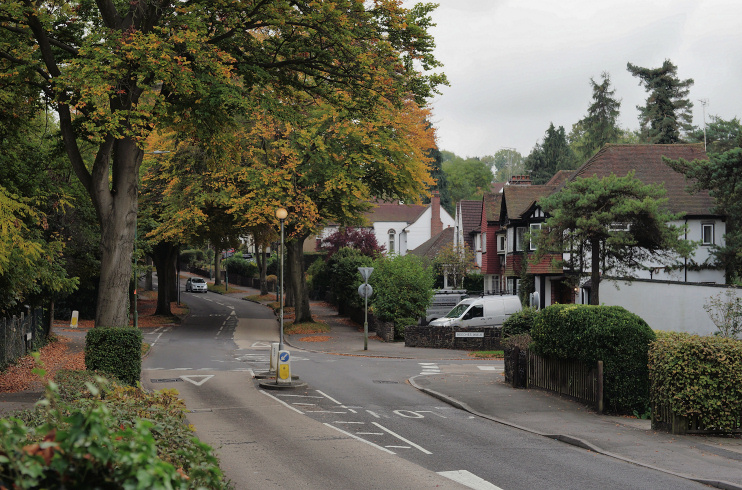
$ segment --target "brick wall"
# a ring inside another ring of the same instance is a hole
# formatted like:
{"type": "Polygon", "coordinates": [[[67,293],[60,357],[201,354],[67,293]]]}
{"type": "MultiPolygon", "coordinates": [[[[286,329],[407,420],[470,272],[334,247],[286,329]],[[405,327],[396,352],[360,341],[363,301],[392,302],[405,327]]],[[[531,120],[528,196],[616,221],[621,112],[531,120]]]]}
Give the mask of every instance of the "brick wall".
{"type": "Polygon", "coordinates": [[[502,350],[501,339],[501,333],[502,327],[472,327],[468,328],[450,327],[420,326],[408,326],[405,330],[405,346],[414,347],[443,348],[469,350],[502,350]],[[456,337],[457,332],[466,333],[483,332],[483,337],[456,337]]]}

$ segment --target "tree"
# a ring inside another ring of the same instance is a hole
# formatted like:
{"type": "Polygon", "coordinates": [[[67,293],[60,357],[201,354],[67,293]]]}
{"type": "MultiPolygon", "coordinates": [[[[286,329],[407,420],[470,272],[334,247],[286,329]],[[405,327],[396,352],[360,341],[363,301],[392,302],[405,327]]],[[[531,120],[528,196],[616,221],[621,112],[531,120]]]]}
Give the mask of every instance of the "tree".
{"type": "Polygon", "coordinates": [[[692,245],[679,237],[684,233],[684,228],[670,224],[671,220],[680,218],[664,211],[665,191],[660,185],[646,185],[635,178],[633,172],[623,177],[611,176],[602,178],[594,177],[576,179],[567,183],[560,191],[541,199],[539,203],[548,217],[540,232],[536,236],[536,252],[533,259],[535,264],[551,251],[565,251],[565,241],[569,246],[569,254],[590,263],[591,288],[590,305],[600,305],[599,289],[601,274],[628,275],[650,258],[672,262],[689,255],[692,245]]]}
{"type": "Polygon", "coordinates": [[[677,76],[677,68],[668,58],[660,68],[653,69],[640,67],[627,62],[627,69],[634,76],[640,79],[639,85],[644,86],[649,95],[645,106],[636,106],[640,113],[639,118],[642,132],[648,142],[656,144],[669,144],[681,142],[683,133],[692,130],[692,115],[691,110],[694,104],[688,99],[689,89],[694,83],[693,79],[680,80],[677,76]]]}
{"type": "Polygon", "coordinates": [[[716,335],[729,338],[738,338],[742,333],[742,299],[738,297],[735,288],[727,288],[725,291],[717,294],[708,299],[704,305],[704,309],[718,329],[716,335]]]}
{"type": "MultiPolygon", "coordinates": [[[[453,216],[455,209],[454,203],[451,201],[449,186],[446,174],[443,170],[443,156],[441,152],[437,147],[433,147],[429,151],[428,157],[431,163],[430,164],[431,169],[430,174],[434,182],[429,186],[428,191],[431,192],[436,189],[439,193],[441,206],[453,216]]],[[[431,202],[429,198],[424,198],[423,203],[427,204],[431,202]]]]}
{"type": "Polygon", "coordinates": [[[495,182],[506,182],[514,175],[519,175],[525,173],[524,158],[517,150],[510,148],[505,148],[497,151],[494,156],[495,178],[495,182]]]}
{"type": "Polygon", "coordinates": [[[579,161],[585,161],[591,157],[606,144],[618,142],[622,132],[617,123],[620,112],[621,101],[614,98],[615,90],[611,88],[610,75],[606,72],[602,72],[602,83],[596,83],[594,79],[590,79],[593,95],[593,99],[586,116],[573,126],[573,130],[569,137],[579,161]],[[580,134],[579,138],[572,140],[573,134],[580,134]]]}
{"type": "MultiPolygon", "coordinates": [[[[0,59],[5,73],[12,73],[10,80],[20,87],[39,87],[56,109],[66,152],[72,167],[93,201],[101,231],[101,275],[95,325],[122,326],[127,323],[128,290],[138,202],[138,180],[145,137],[156,127],[168,126],[218,148],[221,130],[239,114],[258,112],[257,107],[281,110],[280,93],[289,86],[307,92],[335,107],[343,107],[351,118],[384,101],[397,108],[409,94],[422,103],[446,77],[428,72],[439,65],[432,54],[434,43],[429,33],[431,5],[418,5],[407,11],[393,0],[380,0],[367,10],[365,4],[350,0],[332,0],[319,3],[282,0],[258,3],[247,9],[243,2],[213,2],[209,0],[120,2],[102,0],[74,5],[43,1],[7,0],[0,5],[0,59]],[[81,146],[88,140],[96,145],[94,162],[88,166],[81,146]],[[270,87],[272,96],[255,89],[270,87]]],[[[291,113],[293,108],[283,106],[284,113],[291,113]]]]}
{"type": "Polygon", "coordinates": [[[730,284],[742,278],[742,158],[741,137],[737,141],[737,147],[721,153],[710,153],[708,160],[695,160],[690,162],[680,159],[676,161],[667,159],[664,160],[672,169],[685,175],[690,182],[690,191],[708,190],[716,202],[714,211],[727,216],[726,232],[724,236],[724,246],[715,245],[712,250],[717,262],[725,271],[726,282],[730,284]]]}
{"type": "Polygon", "coordinates": [[[490,192],[490,187],[494,177],[490,166],[479,158],[475,157],[465,159],[455,156],[443,162],[443,171],[445,172],[451,198],[452,202],[456,203],[462,200],[471,199],[480,199],[484,193],[490,192]]]}
{"type": "Polygon", "coordinates": [[[725,120],[718,116],[710,115],[711,122],[705,128],[696,128],[688,135],[691,142],[707,143],[707,153],[723,153],[734,148],[739,146],[739,139],[742,134],[742,125],[737,117],[730,120],[725,120]]]}
{"type": "Polygon", "coordinates": [[[342,227],[327,237],[323,239],[320,245],[321,249],[328,252],[327,260],[335,253],[342,248],[346,247],[358,250],[364,255],[372,258],[382,254],[385,249],[384,245],[379,245],[376,239],[376,236],[372,229],[365,228],[361,229],[356,229],[352,227],[342,227]]]}
{"type": "Polygon", "coordinates": [[[567,141],[564,128],[561,125],[558,129],[551,123],[545,134],[543,143],[536,145],[525,160],[524,165],[527,172],[530,172],[532,183],[537,185],[544,184],[550,180],[558,170],[569,170],[576,169],[579,163],[576,156],[569,145],[567,141]]]}
{"type": "Polygon", "coordinates": [[[433,261],[434,266],[438,275],[450,278],[453,281],[451,286],[455,289],[463,288],[464,279],[470,271],[476,268],[476,257],[467,244],[457,246],[453,244],[449,244],[442,249],[436,256],[433,261]]]}

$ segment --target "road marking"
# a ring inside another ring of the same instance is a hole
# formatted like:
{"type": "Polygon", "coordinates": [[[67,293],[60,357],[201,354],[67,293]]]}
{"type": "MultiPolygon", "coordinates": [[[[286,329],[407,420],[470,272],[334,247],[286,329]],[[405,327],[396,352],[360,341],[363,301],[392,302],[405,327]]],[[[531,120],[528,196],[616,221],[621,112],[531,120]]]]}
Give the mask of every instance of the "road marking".
{"type": "Polygon", "coordinates": [[[376,422],[372,422],[372,424],[378,427],[388,433],[396,437],[406,443],[426,454],[430,455],[432,453],[418,445],[381,425],[376,422]]]}
{"type": "Polygon", "coordinates": [[[341,424],[359,424],[364,425],[365,423],[366,422],[352,421],[335,421],[332,423],[341,424]]]}
{"type": "Polygon", "coordinates": [[[259,341],[258,342],[254,342],[251,346],[253,348],[266,348],[270,349],[271,345],[269,342],[259,341]]]}
{"type": "Polygon", "coordinates": [[[424,416],[418,412],[407,410],[395,410],[394,413],[400,416],[407,418],[414,418],[419,419],[424,418],[424,416]],[[405,415],[401,412],[405,412],[413,415],[405,415]]]}
{"type": "Polygon", "coordinates": [[[305,413],[288,404],[282,400],[268,393],[263,390],[260,390],[260,394],[261,393],[277,401],[286,407],[298,413],[303,415],[305,413]]]}
{"type": "Polygon", "coordinates": [[[410,449],[410,446],[400,446],[392,445],[388,445],[384,447],[391,448],[408,449],[410,449]]]}
{"type": "Polygon", "coordinates": [[[479,367],[477,368],[483,371],[500,371],[505,370],[501,367],[497,366],[480,366],[482,365],[476,367],[479,367]]]}
{"type": "Polygon", "coordinates": [[[293,402],[292,405],[310,406],[316,406],[316,404],[312,403],[311,403],[293,402]]]}
{"type": "Polygon", "coordinates": [[[323,397],[307,395],[284,394],[282,394],[279,396],[285,397],[289,397],[308,398],[319,399],[323,399],[323,397]]]}
{"type": "Polygon", "coordinates": [[[471,473],[465,470],[460,470],[456,471],[450,471],[438,472],[438,474],[445,477],[462,484],[472,489],[479,490],[502,490],[502,489],[471,473]]]}
{"type": "Polygon", "coordinates": [[[343,430],[332,425],[328,423],[323,424],[338,431],[352,438],[365,443],[390,454],[397,454],[392,451],[388,449],[373,443],[343,430]]]}
{"type": "Polygon", "coordinates": [[[200,386],[202,385],[210,379],[214,377],[214,375],[191,375],[187,376],[180,376],[180,378],[193,384],[196,386],[200,386]],[[190,378],[201,378],[201,380],[200,381],[196,381],[190,378]]]}
{"type": "Polygon", "coordinates": [[[367,412],[376,418],[382,418],[379,415],[372,411],[368,410],[366,410],[367,412]]]}
{"type": "Polygon", "coordinates": [[[323,396],[332,401],[338,405],[341,405],[341,403],[328,395],[319,390],[315,390],[323,396]]]}
{"type": "Polygon", "coordinates": [[[377,432],[358,432],[355,434],[360,435],[384,435],[384,433],[382,431],[381,433],[377,432]]]}

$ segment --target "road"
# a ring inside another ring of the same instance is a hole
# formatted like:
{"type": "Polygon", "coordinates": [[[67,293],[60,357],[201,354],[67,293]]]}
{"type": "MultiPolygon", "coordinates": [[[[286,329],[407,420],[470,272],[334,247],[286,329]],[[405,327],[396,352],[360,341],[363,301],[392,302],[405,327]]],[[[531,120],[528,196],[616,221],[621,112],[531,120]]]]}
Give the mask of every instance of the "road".
{"type": "Polygon", "coordinates": [[[270,342],[279,340],[275,318],[269,308],[229,296],[185,293],[182,297],[192,312],[181,325],[149,334],[145,340],[154,346],[144,362],[142,380],[149,389],[177,388],[191,412],[187,415],[201,439],[217,448],[224,470],[238,488],[451,488],[502,489],[562,488],[579,489],[607,488],[666,489],[700,488],[700,485],[500,425],[446,405],[412,388],[407,379],[441,372],[461,375],[480,370],[502,370],[501,361],[429,361],[418,359],[389,359],[332,355],[292,350],[292,370],[308,387],[298,390],[261,390],[251,374],[267,369],[270,342]]]}

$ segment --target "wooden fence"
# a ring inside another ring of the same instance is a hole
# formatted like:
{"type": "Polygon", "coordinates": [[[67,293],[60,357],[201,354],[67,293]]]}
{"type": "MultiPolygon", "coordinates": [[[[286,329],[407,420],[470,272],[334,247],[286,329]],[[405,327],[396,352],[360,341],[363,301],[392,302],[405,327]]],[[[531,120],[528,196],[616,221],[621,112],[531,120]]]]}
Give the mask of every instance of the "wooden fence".
{"type": "Polygon", "coordinates": [[[27,314],[5,318],[0,318],[0,371],[31,351],[44,345],[48,332],[42,308],[37,308],[27,314]]]}
{"type": "Polygon", "coordinates": [[[595,407],[599,413],[603,413],[603,363],[599,360],[596,366],[590,366],[578,361],[542,358],[528,351],[527,386],[543,389],[571,397],[579,401],[595,407]]]}
{"type": "Polygon", "coordinates": [[[715,427],[706,427],[701,421],[699,415],[687,416],[679,415],[673,412],[669,407],[653,403],[652,408],[652,429],[666,430],[676,435],[693,434],[713,434],[717,433],[734,434],[742,434],[742,411],[736,414],[736,428],[720,430],[715,427]]]}

